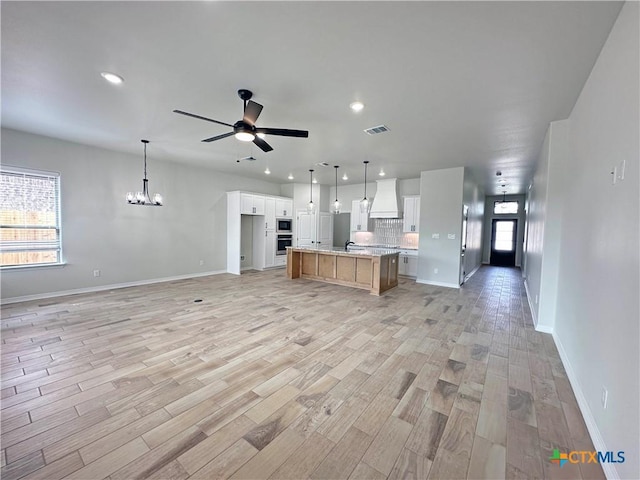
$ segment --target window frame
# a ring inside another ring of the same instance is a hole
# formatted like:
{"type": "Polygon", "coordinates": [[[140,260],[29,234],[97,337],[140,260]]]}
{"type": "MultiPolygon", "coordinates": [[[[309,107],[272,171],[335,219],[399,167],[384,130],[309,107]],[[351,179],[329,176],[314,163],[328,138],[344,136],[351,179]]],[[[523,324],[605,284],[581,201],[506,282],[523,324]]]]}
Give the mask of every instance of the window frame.
{"type": "MultiPolygon", "coordinates": [[[[39,177],[48,179],[55,178],[55,224],[52,228],[56,229],[57,235],[56,246],[57,258],[57,262],[15,264],[9,265],[0,265],[0,271],[23,269],[42,268],[60,267],[65,265],[63,253],[62,216],[62,209],[61,176],[60,172],[34,169],[3,164],[0,167],[0,175],[9,174],[7,175],[39,177]]],[[[0,224],[0,228],[12,228],[15,226],[0,224]]],[[[10,251],[27,251],[30,249],[12,249],[10,251]]],[[[4,247],[1,251],[7,251],[4,247]]]]}
{"type": "Polygon", "coordinates": [[[494,215],[500,215],[498,216],[507,215],[519,215],[520,213],[520,204],[519,200],[508,200],[504,201],[500,200],[498,201],[494,201],[493,212],[494,215]],[[497,211],[497,209],[498,205],[503,203],[515,203],[517,207],[515,212],[501,212],[497,211]]]}

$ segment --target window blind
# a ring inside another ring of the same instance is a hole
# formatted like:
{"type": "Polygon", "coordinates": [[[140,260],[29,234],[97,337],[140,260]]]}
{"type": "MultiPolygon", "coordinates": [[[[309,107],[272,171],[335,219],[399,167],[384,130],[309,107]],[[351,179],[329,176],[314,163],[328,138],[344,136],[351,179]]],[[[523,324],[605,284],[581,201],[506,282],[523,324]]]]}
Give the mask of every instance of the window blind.
{"type": "Polygon", "coordinates": [[[61,263],[60,200],[60,177],[58,173],[43,172],[3,166],[0,169],[0,267],[7,267],[61,263]]]}

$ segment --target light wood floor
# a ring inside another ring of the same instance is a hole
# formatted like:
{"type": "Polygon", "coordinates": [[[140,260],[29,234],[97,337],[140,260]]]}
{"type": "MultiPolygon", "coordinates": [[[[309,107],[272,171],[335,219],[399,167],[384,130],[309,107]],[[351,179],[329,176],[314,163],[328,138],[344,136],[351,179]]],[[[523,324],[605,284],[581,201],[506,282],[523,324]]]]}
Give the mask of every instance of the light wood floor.
{"type": "Polygon", "coordinates": [[[286,280],[284,270],[218,276],[10,305],[2,308],[2,480],[78,478],[82,479],[287,478],[339,479],[428,478],[605,478],[598,464],[557,466],[548,461],[555,447],[565,452],[593,448],[551,336],[534,331],[519,270],[483,266],[461,290],[420,285],[402,278],[398,287],[377,298],[366,291],[302,280],[286,280]]]}

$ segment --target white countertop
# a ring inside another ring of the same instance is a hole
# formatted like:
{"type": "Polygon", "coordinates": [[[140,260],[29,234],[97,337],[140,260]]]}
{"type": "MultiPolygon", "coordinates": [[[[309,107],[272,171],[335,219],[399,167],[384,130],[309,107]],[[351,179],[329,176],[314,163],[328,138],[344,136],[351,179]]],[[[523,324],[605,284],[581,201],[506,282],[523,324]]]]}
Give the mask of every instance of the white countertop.
{"type": "Polygon", "coordinates": [[[395,248],[371,248],[369,247],[365,248],[359,247],[356,249],[345,250],[344,248],[336,247],[308,246],[304,247],[285,247],[288,248],[292,248],[296,250],[301,250],[313,252],[330,252],[338,254],[351,255],[374,256],[381,256],[395,254],[399,253],[399,250],[395,248]]]}

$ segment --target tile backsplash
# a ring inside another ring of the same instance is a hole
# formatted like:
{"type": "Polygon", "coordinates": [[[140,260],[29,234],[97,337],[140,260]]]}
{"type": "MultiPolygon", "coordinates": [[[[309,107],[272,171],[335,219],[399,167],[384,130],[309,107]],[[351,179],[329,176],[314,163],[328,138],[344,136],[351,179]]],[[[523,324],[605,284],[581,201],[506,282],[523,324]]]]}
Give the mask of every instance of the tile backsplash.
{"type": "Polygon", "coordinates": [[[371,245],[400,246],[402,248],[418,248],[418,243],[419,233],[403,233],[403,219],[373,219],[373,232],[356,232],[354,236],[356,244],[371,245]]]}

